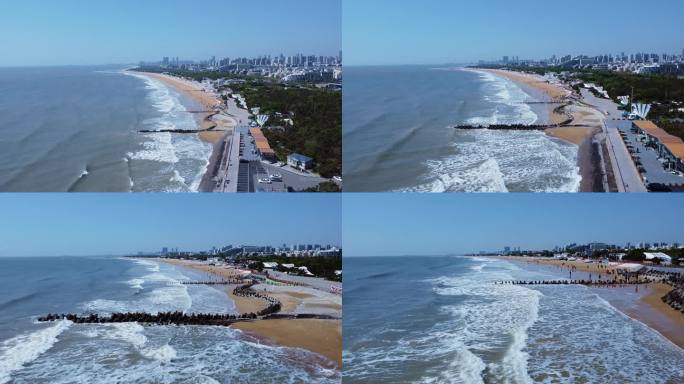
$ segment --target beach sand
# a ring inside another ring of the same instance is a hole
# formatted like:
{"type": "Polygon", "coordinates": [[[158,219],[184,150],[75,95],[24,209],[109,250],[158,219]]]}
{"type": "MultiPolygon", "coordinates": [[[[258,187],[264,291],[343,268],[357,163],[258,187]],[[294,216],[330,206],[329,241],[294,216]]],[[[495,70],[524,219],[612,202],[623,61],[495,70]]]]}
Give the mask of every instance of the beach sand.
{"type": "Polygon", "coordinates": [[[267,339],[279,345],[304,349],[315,352],[324,356],[337,364],[337,370],[342,368],[342,326],[340,320],[299,319],[297,320],[266,320],[262,321],[237,323],[233,327],[267,339]]]}
{"type": "Polygon", "coordinates": [[[669,285],[660,283],[658,284],[650,284],[640,302],[637,310],[632,313],[627,310],[627,314],[657,330],[666,337],[681,348],[684,348],[684,314],[674,309],[660,299],[672,289],[669,285]]]}
{"type": "MultiPolygon", "coordinates": [[[[337,364],[337,369],[341,369],[342,363],[342,329],[341,320],[301,319],[295,320],[265,320],[237,323],[231,326],[242,330],[280,345],[305,349],[322,355],[337,364]]],[[[323,309],[334,310],[340,315],[342,310],[341,303],[327,302],[313,294],[304,292],[312,288],[284,286],[270,286],[261,284],[253,287],[256,291],[268,290],[267,295],[281,300],[282,306],[282,313],[292,313],[303,303],[313,301],[305,307],[311,310],[317,306],[323,309]]],[[[240,271],[231,268],[212,266],[185,260],[165,259],[160,258],[155,260],[204,272],[220,278],[233,279],[240,276],[240,271]]],[[[225,288],[226,295],[235,303],[239,313],[257,312],[267,306],[266,301],[258,298],[233,296],[232,291],[235,285],[230,285],[225,288]]],[[[328,293],[320,293],[322,297],[328,293]]]]}
{"type": "MultiPolygon", "coordinates": [[[[675,310],[660,299],[673,288],[663,283],[653,283],[641,286],[642,290],[641,300],[625,308],[621,303],[611,302],[610,297],[606,299],[627,315],[647,325],[678,346],[684,349],[684,314],[675,310]]],[[[578,271],[591,273],[595,279],[600,274],[605,279],[609,270],[612,274],[617,269],[615,265],[604,266],[594,263],[585,263],[581,261],[568,261],[543,258],[508,256],[498,257],[507,260],[544,265],[557,268],[561,271],[568,271],[572,266],[578,271]]],[[[617,293],[624,289],[634,290],[631,286],[626,288],[594,288],[599,295],[602,290],[610,290],[617,293]]]]}
{"type": "Polygon", "coordinates": [[[516,82],[530,86],[543,92],[553,99],[560,99],[568,96],[572,93],[563,87],[550,83],[540,76],[536,75],[506,70],[488,69],[477,69],[479,70],[489,72],[516,82]]]}
{"type": "Polygon", "coordinates": [[[554,137],[559,138],[572,143],[579,146],[589,137],[593,136],[596,128],[588,127],[553,127],[555,128],[550,128],[545,131],[548,135],[554,137]]]}

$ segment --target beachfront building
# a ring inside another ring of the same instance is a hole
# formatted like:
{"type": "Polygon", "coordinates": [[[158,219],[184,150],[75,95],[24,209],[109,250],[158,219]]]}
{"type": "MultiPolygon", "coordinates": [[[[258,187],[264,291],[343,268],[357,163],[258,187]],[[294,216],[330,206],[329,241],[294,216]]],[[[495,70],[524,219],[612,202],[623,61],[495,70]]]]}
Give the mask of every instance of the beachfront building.
{"type": "Polygon", "coordinates": [[[313,159],[309,157],[300,154],[294,153],[287,156],[287,164],[292,167],[300,170],[305,171],[313,167],[313,159]]]}
{"type": "Polygon", "coordinates": [[[250,128],[250,134],[254,140],[255,145],[259,155],[263,160],[271,161],[275,161],[276,158],[275,153],[270,146],[268,141],[262,132],[261,128],[250,128]]]}
{"type": "Polygon", "coordinates": [[[644,253],[645,259],[646,261],[650,261],[652,262],[656,260],[656,259],[660,261],[661,264],[666,265],[671,265],[672,263],[672,258],[668,255],[661,252],[656,252],[650,253],[646,252],[648,253],[644,253]]]}
{"type": "Polygon", "coordinates": [[[275,269],[278,265],[278,263],[276,262],[262,262],[264,269],[275,269]]]}
{"type": "Polygon", "coordinates": [[[663,160],[666,168],[672,170],[677,170],[684,173],[684,142],[681,138],[671,135],[651,121],[645,120],[633,121],[633,128],[639,133],[645,136],[648,145],[652,146],[663,160]]]}

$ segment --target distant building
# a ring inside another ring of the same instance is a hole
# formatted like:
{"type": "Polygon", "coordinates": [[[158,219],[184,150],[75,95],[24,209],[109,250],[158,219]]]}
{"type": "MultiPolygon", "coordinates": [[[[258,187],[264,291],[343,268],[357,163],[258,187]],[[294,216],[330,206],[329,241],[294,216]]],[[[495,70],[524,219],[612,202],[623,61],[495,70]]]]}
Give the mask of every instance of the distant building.
{"type": "Polygon", "coordinates": [[[313,159],[309,157],[300,154],[294,153],[287,156],[287,164],[292,167],[302,170],[307,170],[313,168],[313,159]]]}

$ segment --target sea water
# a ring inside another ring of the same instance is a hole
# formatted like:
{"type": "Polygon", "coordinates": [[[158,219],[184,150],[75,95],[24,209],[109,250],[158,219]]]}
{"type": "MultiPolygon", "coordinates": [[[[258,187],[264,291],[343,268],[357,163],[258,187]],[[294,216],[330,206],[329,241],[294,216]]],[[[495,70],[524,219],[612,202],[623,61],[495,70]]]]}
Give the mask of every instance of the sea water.
{"type": "Polygon", "coordinates": [[[50,68],[0,68],[0,186],[0,191],[45,191],[54,192],[77,191],[112,192],[145,191],[197,191],[211,154],[211,145],[202,142],[196,134],[187,135],[166,133],[142,134],[139,130],[197,129],[196,118],[188,111],[200,109],[195,102],[159,81],[123,71],[121,67],[66,67],[50,68]]]}
{"type": "Polygon", "coordinates": [[[349,67],[345,74],[343,141],[346,191],[481,192],[505,192],[512,191],[555,192],[578,191],[581,179],[577,163],[578,147],[538,131],[514,131],[458,130],[450,127],[459,124],[483,125],[498,124],[523,124],[544,123],[548,118],[547,105],[528,103],[544,99],[543,95],[531,89],[524,89],[507,79],[487,73],[451,68],[437,68],[421,66],[402,66],[398,67],[349,67]]]}
{"type": "Polygon", "coordinates": [[[676,383],[684,381],[684,351],[647,326],[623,314],[592,290],[582,286],[534,286],[494,285],[496,281],[516,279],[536,280],[563,278],[549,271],[528,269],[510,262],[486,258],[458,257],[345,258],[344,382],[443,383],[676,383]]]}
{"type": "Polygon", "coordinates": [[[294,383],[339,383],[340,375],[324,357],[301,349],[287,348],[265,343],[238,330],[226,327],[192,326],[147,326],[137,323],[99,324],[75,324],[69,321],[38,323],[35,318],[51,313],[101,313],[143,311],[154,313],[161,311],[183,311],[189,313],[237,313],[235,305],[220,288],[198,285],[181,285],[178,281],[206,279],[205,275],[192,270],[146,260],[93,257],[52,257],[48,258],[0,258],[0,384],[57,383],[240,383],[253,382],[294,383]]]}

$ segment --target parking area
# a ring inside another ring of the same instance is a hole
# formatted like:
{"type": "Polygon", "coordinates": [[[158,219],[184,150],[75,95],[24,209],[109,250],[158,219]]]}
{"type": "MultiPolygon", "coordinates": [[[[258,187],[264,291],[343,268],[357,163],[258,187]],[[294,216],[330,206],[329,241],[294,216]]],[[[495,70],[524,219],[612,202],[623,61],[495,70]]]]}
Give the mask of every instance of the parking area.
{"type": "Polygon", "coordinates": [[[647,141],[645,137],[632,128],[632,122],[628,120],[608,120],[606,123],[609,129],[612,127],[617,129],[629,153],[631,158],[644,180],[644,184],[654,183],[668,185],[679,185],[684,184],[684,176],[679,172],[671,171],[667,170],[656,149],[646,145],[647,141]]]}
{"type": "Polygon", "coordinates": [[[237,192],[287,192],[289,188],[298,191],[317,187],[319,184],[330,180],[311,174],[292,169],[289,167],[262,161],[259,155],[253,139],[250,135],[248,126],[240,126],[236,128],[236,136],[240,136],[240,151],[239,149],[240,162],[237,187],[237,192]]]}

